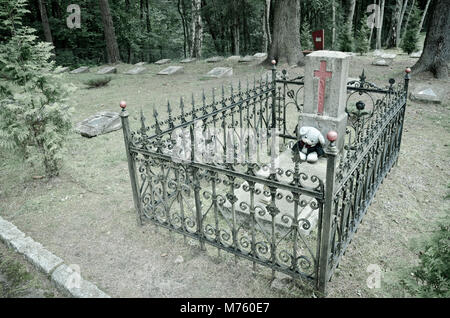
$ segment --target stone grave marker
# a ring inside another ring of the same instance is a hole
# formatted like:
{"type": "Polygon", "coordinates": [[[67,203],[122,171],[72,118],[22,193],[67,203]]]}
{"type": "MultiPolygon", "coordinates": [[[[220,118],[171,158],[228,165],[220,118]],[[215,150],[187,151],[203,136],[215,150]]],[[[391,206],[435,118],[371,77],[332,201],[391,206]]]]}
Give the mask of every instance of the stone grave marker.
{"type": "MultiPolygon", "coordinates": [[[[316,128],[321,132],[324,137],[332,130],[336,131],[338,135],[337,143],[337,147],[339,151],[343,149],[347,120],[347,114],[345,110],[347,97],[347,83],[350,57],[346,54],[342,52],[322,50],[323,51],[315,51],[305,57],[306,64],[305,68],[304,91],[304,106],[298,127],[307,126],[311,126],[316,128]]],[[[330,141],[326,140],[327,144],[330,141]]]]}
{"type": "Polygon", "coordinates": [[[392,60],[387,60],[382,58],[379,58],[375,59],[372,63],[372,65],[381,66],[388,66],[390,65],[392,60]]]}
{"type": "Polygon", "coordinates": [[[117,68],[113,66],[107,66],[109,67],[105,67],[101,69],[96,73],[98,74],[108,74],[117,73],[117,68]]]}
{"type": "Polygon", "coordinates": [[[414,52],[409,55],[411,58],[420,58],[422,54],[423,51],[417,51],[419,52],[414,52]]]}
{"type": "Polygon", "coordinates": [[[146,62],[141,62],[134,64],[134,66],[143,66],[147,64],[146,62]]]}
{"type": "Polygon", "coordinates": [[[209,63],[214,63],[219,62],[224,60],[224,57],[220,56],[216,56],[206,59],[206,62],[209,63]]]}
{"type": "Polygon", "coordinates": [[[230,77],[233,75],[233,69],[228,67],[216,67],[206,74],[207,77],[217,78],[230,77]]]}
{"type": "Polygon", "coordinates": [[[239,63],[249,63],[254,61],[254,57],[252,56],[248,55],[244,57],[240,59],[239,58],[239,63]]]}
{"type": "Polygon", "coordinates": [[[76,69],[71,71],[70,74],[77,74],[89,72],[89,67],[83,66],[85,67],[80,67],[76,69]]]}
{"type": "Polygon", "coordinates": [[[121,120],[119,114],[115,112],[100,112],[86,119],[79,123],[75,127],[75,131],[79,133],[85,137],[93,137],[111,132],[117,130],[121,128],[121,120]]]}
{"type": "Polygon", "coordinates": [[[59,74],[67,72],[69,69],[69,67],[57,67],[59,68],[55,69],[54,73],[57,74],[59,74]]]}
{"type": "Polygon", "coordinates": [[[263,59],[267,58],[267,53],[257,53],[253,55],[254,58],[259,59],[263,59]]]}
{"type": "Polygon", "coordinates": [[[146,71],[146,68],[141,66],[139,67],[140,66],[136,67],[135,67],[131,69],[124,73],[124,74],[129,75],[136,75],[142,73],[146,71]]]}
{"type": "Polygon", "coordinates": [[[427,88],[425,89],[418,89],[411,93],[410,98],[411,100],[420,102],[429,103],[433,103],[440,104],[441,100],[439,96],[434,92],[432,88],[427,88]]]}
{"type": "Polygon", "coordinates": [[[181,60],[180,63],[185,63],[185,64],[194,62],[198,59],[194,58],[188,58],[181,60]]]}
{"type": "Polygon", "coordinates": [[[234,62],[239,62],[239,61],[241,58],[241,56],[237,55],[233,55],[235,56],[231,56],[227,58],[227,61],[234,62]]]}
{"type": "Polygon", "coordinates": [[[172,75],[179,74],[184,72],[184,68],[181,66],[171,66],[159,72],[158,75],[172,75]]]}
{"type": "Polygon", "coordinates": [[[384,52],[380,50],[376,49],[378,50],[373,51],[372,55],[376,57],[378,57],[384,54],[384,52]]]}
{"type": "Polygon", "coordinates": [[[155,64],[160,65],[167,64],[171,62],[171,60],[169,59],[160,59],[162,60],[157,60],[159,61],[155,62],[155,64]]]}

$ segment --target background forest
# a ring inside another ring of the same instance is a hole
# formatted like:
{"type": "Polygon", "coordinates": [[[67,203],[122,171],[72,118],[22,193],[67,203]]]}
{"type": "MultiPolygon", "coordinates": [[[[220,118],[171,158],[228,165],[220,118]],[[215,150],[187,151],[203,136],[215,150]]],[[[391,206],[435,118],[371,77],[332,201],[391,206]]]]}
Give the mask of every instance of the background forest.
{"type": "MultiPolygon", "coordinates": [[[[269,51],[274,25],[274,9],[275,1],[267,0],[120,0],[81,0],[76,3],[80,6],[80,28],[68,28],[66,19],[74,12],[68,6],[75,2],[71,0],[31,0],[28,7],[30,13],[25,16],[23,23],[36,29],[40,38],[54,44],[57,64],[71,66],[100,64],[119,60],[126,63],[134,63],[142,61],[152,62],[162,58],[205,57],[216,55],[243,55],[269,51]],[[112,46],[118,47],[119,57],[109,57],[105,40],[105,16],[111,16],[113,37],[106,36],[107,42],[116,41],[112,46]]],[[[420,29],[426,28],[427,22],[424,18],[431,0],[300,0],[302,1],[286,1],[283,5],[290,6],[292,2],[299,6],[301,49],[306,50],[313,50],[311,31],[319,29],[325,29],[325,48],[350,51],[363,40],[359,36],[369,16],[374,12],[373,5],[379,5],[382,24],[381,28],[365,29],[362,37],[370,43],[370,48],[398,47],[405,34],[412,17],[419,16],[420,29]]],[[[2,39],[7,38],[3,29],[2,39]]]]}

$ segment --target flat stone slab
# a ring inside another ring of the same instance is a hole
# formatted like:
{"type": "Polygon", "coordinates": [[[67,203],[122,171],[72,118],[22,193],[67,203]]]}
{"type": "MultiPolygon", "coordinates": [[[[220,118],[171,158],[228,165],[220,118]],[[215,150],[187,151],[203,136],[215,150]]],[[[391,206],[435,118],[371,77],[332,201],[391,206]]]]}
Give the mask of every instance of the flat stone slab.
{"type": "Polygon", "coordinates": [[[167,64],[171,62],[171,59],[162,59],[160,60],[155,62],[155,64],[160,65],[167,64]]]}
{"type": "Polygon", "coordinates": [[[171,66],[159,72],[158,75],[172,75],[179,74],[184,72],[184,68],[181,66],[171,66]]]}
{"type": "Polygon", "coordinates": [[[194,62],[198,59],[194,58],[188,58],[181,60],[180,63],[184,63],[185,64],[194,62]]]}
{"type": "Polygon", "coordinates": [[[267,53],[257,53],[253,55],[253,57],[259,59],[263,59],[267,58],[267,53]]]}
{"type": "Polygon", "coordinates": [[[135,75],[140,74],[146,71],[146,68],[142,66],[138,66],[138,67],[133,68],[124,73],[124,74],[129,75],[135,75]]]}
{"type": "Polygon", "coordinates": [[[206,74],[206,76],[214,78],[216,78],[231,77],[233,74],[233,69],[228,67],[216,67],[206,74]]]}
{"type": "Polygon", "coordinates": [[[117,73],[117,68],[112,66],[107,66],[109,67],[105,67],[101,69],[96,73],[98,74],[108,74],[117,73]]]}
{"type": "Polygon", "coordinates": [[[209,63],[214,63],[219,62],[224,60],[224,57],[220,56],[216,56],[206,59],[206,62],[209,63]]]}
{"type": "Polygon", "coordinates": [[[56,287],[64,292],[69,292],[73,297],[80,298],[110,298],[110,296],[101,291],[98,287],[82,278],[80,274],[75,271],[70,267],[64,264],[56,269],[53,273],[51,277],[52,281],[55,283],[56,287]]]}
{"type": "Polygon", "coordinates": [[[239,63],[249,63],[254,61],[256,59],[252,56],[248,55],[244,57],[239,60],[239,63]]]}
{"type": "Polygon", "coordinates": [[[390,65],[392,60],[379,58],[380,59],[375,59],[372,63],[372,65],[381,66],[388,66],[390,65]]]}
{"type": "Polygon", "coordinates": [[[384,54],[386,54],[381,50],[377,50],[373,51],[372,55],[375,56],[380,56],[384,54]]]}
{"type": "Polygon", "coordinates": [[[143,66],[147,64],[147,62],[141,62],[134,64],[134,66],[143,66]]]}
{"type": "Polygon", "coordinates": [[[420,102],[429,103],[433,103],[440,104],[441,100],[439,96],[434,92],[432,88],[428,88],[424,89],[418,89],[415,91],[411,93],[410,98],[411,100],[420,102]]]}
{"type": "Polygon", "coordinates": [[[6,245],[10,246],[10,241],[11,241],[18,238],[24,238],[25,236],[26,235],[15,226],[11,223],[7,221],[0,217],[0,240],[4,242],[6,245]]]}
{"type": "Polygon", "coordinates": [[[239,61],[242,57],[239,55],[233,55],[235,56],[231,56],[227,58],[227,61],[234,62],[239,62],[239,61]]]}
{"type": "Polygon", "coordinates": [[[420,58],[422,54],[423,51],[418,51],[420,52],[414,52],[409,55],[411,58],[420,58]]]}
{"type": "Polygon", "coordinates": [[[385,53],[380,56],[382,59],[394,59],[396,56],[396,54],[393,54],[385,53]]]}
{"type": "Polygon", "coordinates": [[[59,67],[55,69],[54,73],[57,74],[65,73],[65,72],[69,71],[70,68],[68,67],[59,67]]]}
{"type": "Polygon", "coordinates": [[[19,238],[15,239],[10,242],[12,247],[17,251],[25,256],[25,258],[41,271],[46,274],[50,274],[52,270],[63,263],[62,259],[56,256],[44,248],[40,243],[36,242],[29,237],[24,238],[19,238]]]}
{"type": "Polygon", "coordinates": [[[100,112],[92,116],[77,124],[74,130],[79,133],[85,137],[93,137],[111,132],[117,130],[121,128],[121,121],[119,113],[113,112],[100,112]]]}
{"type": "Polygon", "coordinates": [[[70,74],[77,74],[89,72],[89,67],[80,67],[76,69],[71,71],[70,74]]]}

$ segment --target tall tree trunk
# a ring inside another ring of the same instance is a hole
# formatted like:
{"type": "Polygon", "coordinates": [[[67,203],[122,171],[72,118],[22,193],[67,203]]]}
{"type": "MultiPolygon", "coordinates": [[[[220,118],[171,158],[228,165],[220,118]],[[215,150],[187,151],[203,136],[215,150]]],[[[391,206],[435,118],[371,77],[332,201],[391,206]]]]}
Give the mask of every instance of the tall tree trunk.
{"type": "Polygon", "coordinates": [[[186,29],[185,16],[181,2],[183,0],[178,0],[177,8],[180,15],[182,21],[183,31],[183,37],[184,41],[183,44],[184,56],[186,59],[187,55],[187,41],[188,43],[186,29]]]}
{"type": "Polygon", "coordinates": [[[380,50],[381,48],[381,38],[382,30],[384,15],[385,0],[380,0],[380,11],[378,15],[378,25],[376,37],[376,49],[380,50]]]}
{"type": "Polygon", "coordinates": [[[424,21],[427,14],[427,13],[430,3],[433,0],[428,0],[425,8],[423,12],[422,18],[418,29],[418,33],[420,33],[421,32],[424,21]]]}
{"type": "Polygon", "coordinates": [[[120,62],[120,55],[115,33],[114,27],[109,5],[108,0],[99,0],[100,9],[102,17],[103,24],[106,44],[106,47],[108,63],[115,63],[120,62]]]}
{"type": "Polygon", "coordinates": [[[403,39],[406,33],[407,28],[408,28],[410,17],[415,5],[415,1],[417,0],[413,0],[409,11],[408,12],[408,13],[405,24],[402,29],[403,29],[403,31],[401,35],[401,39],[403,39]]]}
{"type": "Polygon", "coordinates": [[[408,4],[408,0],[405,0],[402,8],[400,18],[397,22],[397,26],[396,43],[396,48],[398,48],[400,44],[401,38],[401,34],[402,24],[405,12],[408,4]]]}
{"type": "Polygon", "coordinates": [[[235,55],[239,55],[240,53],[240,25],[239,14],[238,9],[239,11],[238,4],[238,0],[232,0],[232,11],[231,9],[233,20],[232,26],[232,30],[233,46],[232,44],[233,50],[233,54],[235,55]]]}
{"type": "Polygon", "coordinates": [[[38,0],[41,18],[43,26],[44,34],[46,42],[53,44],[52,36],[51,31],[49,24],[46,8],[45,0],[38,0]]]}
{"type": "Polygon", "coordinates": [[[192,45],[190,53],[191,57],[197,58],[201,57],[202,49],[203,27],[201,12],[201,0],[192,0],[192,29],[191,33],[192,41],[192,45]]]}
{"type": "Polygon", "coordinates": [[[397,42],[396,38],[397,32],[397,28],[398,22],[400,18],[402,5],[402,0],[396,0],[396,5],[392,13],[389,32],[388,31],[388,35],[386,38],[385,45],[388,49],[395,46],[397,42]]]}
{"type": "Polygon", "coordinates": [[[351,32],[353,23],[353,19],[355,10],[356,0],[349,0],[349,4],[347,16],[347,21],[348,31],[351,32]]]}
{"type": "MultiPolygon", "coordinates": [[[[373,30],[375,26],[374,24],[376,23],[371,23],[369,39],[369,48],[371,47],[373,32],[373,30]]],[[[375,7],[376,3],[376,0],[374,0],[373,4],[375,7]]]]}
{"type": "Polygon", "coordinates": [[[436,78],[448,78],[448,66],[447,64],[450,60],[450,1],[446,0],[434,0],[432,6],[427,35],[425,40],[423,52],[419,60],[412,68],[414,74],[425,71],[431,71],[436,78]]]}
{"type": "Polygon", "coordinates": [[[332,46],[331,44],[332,49],[335,49],[336,39],[336,7],[335,0],[332,0],[332,46]]]}
{"type": "Polygon", "coordinates": [[[273,57],[278,63],[287,63],[290,65],[304,65],[304,57],[301,51],[300,38],[300,0],[276,0],[274,7],[274,21],[272,42],[269,56],[266,62],[270,62],[273,57]]]}
{"type": "Polygon", "coordinates": [[[264,28],[263,26],[264,32],[264,52],[268,52],[269,49],[271,45],[271,39],[270,20],[270,14],[271,0],[265,0],[264,13],[264,28]]]}

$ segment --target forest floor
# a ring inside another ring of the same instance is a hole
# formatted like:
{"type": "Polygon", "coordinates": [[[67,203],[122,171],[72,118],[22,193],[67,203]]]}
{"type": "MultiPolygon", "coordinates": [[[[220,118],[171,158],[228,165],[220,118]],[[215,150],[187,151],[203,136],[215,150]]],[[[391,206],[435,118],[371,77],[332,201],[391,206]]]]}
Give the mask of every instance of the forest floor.
{"type": "MultiPolygon", "coordinates": [[[[97,284],[99,288],[114,297],[313,297],[310,289],[291,284],[280,290],[270,288],[270,270],[261,268],[253,276],[250,262],[241,259],[235,266],[234,257],[225,253],[218,259],[216,249],[209,247],[202,253],[195,242],[183,243],[183,237],[151,225],[137,227],[122,132],[115,132],[90,139],[84,138],[74,133],[70,137],[64,166],[59,177],[50,180],[35,178],[43,174],[41,167],[31,167],[9,154],[0,153],[0,215],[70,264],[79,264],[83,277],[97,284]],[[181,255],[185,261],[177,264],[174,260],[181,255]]],[[[425,239],[436,226],[436,221],[448,213],[449,201],[445,199],[449,191],[450,163],[450,102],[449,81],[437,81],[428,73],[411,78],[411,91],[421,85],[429,85],[443,97],[443,104],[424,104],[408,101],[401,152],[398,162],[379,189],[377,195],[330,284],[329,297],[403,297],[408,296],[400,286],[401,279],[418,260],[416,241],[425,239]],[[377,264],[384,271],[380,289],[369,289],[366,282],[370,274],[367,270],[370,264],[377,264]]],[[[203,76],[214,66],[232,65],[227,62],[211,64],[198,62],[185,65],[185,74],[168,77],[158,76],[157,72],[167,66],[147,65],[148,73],[134,76],[120,74],[132,66],[121,64],[109,85],[98,89],[86,89],[82,83],[97,74],[62,75],[63,80],[80,88],[73,94],[74,110],[73,122],[76,123],[99,111],[120,111],[119,102],[126,99],[133,128],[137,127],[141,107],[147,118],[151,118],[153,106],[163,114],[169,99],[174,109],[181,94],[190,102],[192,91],[201,105],[201,92],[231,81],[236,84],[239,79],[252,81],[254,74],[263,74],[268,71],[259,66],[233,65],[234,77],[226,79],[207,79],[203,76]]],[[[367,80],[385,86],[391,76],[402,82],[405,67],[411,66],[417,61],[404,54],[397,57],[391,67],[372,66],[372,56],[353,57],[349,77],[357,77],[364,69],[367,80]]],[[[301,74],[304,68],[295,68],[288,71],[301,74]]]]}

